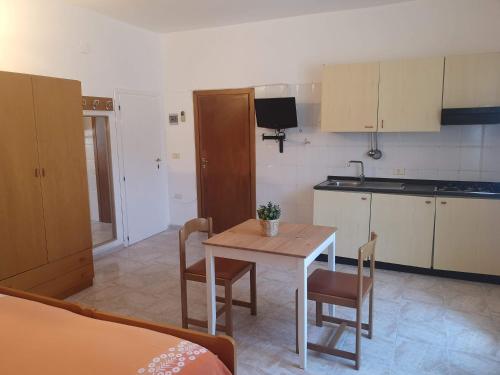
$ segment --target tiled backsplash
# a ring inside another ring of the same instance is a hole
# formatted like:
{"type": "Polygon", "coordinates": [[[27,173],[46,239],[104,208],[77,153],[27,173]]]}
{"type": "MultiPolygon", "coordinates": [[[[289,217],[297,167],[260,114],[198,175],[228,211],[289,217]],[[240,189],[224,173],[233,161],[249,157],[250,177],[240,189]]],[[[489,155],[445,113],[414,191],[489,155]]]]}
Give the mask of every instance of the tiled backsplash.
{"type": "Polygon", "coordinates": [[[261,134],[273,132],[262,128],[256,128],[257,198],[258,204],[271,200],[279,202],[283,208],[283,220],[301,222],[312,222],[313,191],[312,186],[324,180],[327,175],[337,175],[354,176],[359,174],[357,166],[347,167],[346,162],[352,159],[363,160],[365,164],[365,174],[370,177],[385,177],[454,180],[500,181],[500,125],[444,126],[439,133],[379,133],[379,148],[383,153],[381,160],[374,160],[365,155],[370,147],[370,135],[366,133],[324,133],[320,131],[320,83],[295,85],[273,85],[256,87],[256,97],[296,96],[299,127],[287,130],[287,140],[284,146],[284,153],[280,154],[276,143],[271,140],[262,141],[261,134]],[[395,169],[404,169],[404,175],[393,175],[395,169]]]}

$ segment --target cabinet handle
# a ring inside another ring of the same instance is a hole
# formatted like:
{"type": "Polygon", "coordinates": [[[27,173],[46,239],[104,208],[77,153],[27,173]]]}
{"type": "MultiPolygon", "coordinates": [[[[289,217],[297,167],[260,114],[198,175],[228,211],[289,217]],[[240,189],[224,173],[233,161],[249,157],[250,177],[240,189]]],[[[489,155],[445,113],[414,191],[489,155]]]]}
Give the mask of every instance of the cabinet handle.
{"type": "Polygon", "coordinates": [[[38,168],[35,168],[34,173],[35,177],[38,178],[39,176],[38,168]]]}
{"type": "Polygon", "coordinates": [[[381,123],[381,127],[383,130],[384,126],[384,121],[382,118],[381,123]]]}
{"type": "Polygon", "coordinates": [[[41,172],[42,177],[45,177],[45,169],[43,168],[42,167],[41,172]]]}
{"type": "Polygon", "coordinates": [[[424,202],[427,204],[431,204],[432,202],[428,200],[424,202]]]}
{"type": "Polygon", "coordinates": [[[367,197],[361,197],[361,200],[367,200],[367,197]]]}
{"type": "Polygon", "coordinates": [[[448,202],[444,201],[439,202],[443,205],[448,204],[446,203],[448,202]]]}
{"type": "Polygon", "coordinates": [[[374,126],[363,126],[366,128],[374,128],[374,126]]]}

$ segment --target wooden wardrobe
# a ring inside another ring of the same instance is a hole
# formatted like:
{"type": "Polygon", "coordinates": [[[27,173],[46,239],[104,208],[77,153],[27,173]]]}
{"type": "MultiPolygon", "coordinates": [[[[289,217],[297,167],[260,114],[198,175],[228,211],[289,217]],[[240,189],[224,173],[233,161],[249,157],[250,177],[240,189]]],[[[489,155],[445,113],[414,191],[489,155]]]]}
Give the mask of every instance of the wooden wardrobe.
{"type": "Polygon", "coordinates": [[[82,117],[81,84],[77,81],[5,72],[0,72],[0,275],[0,285],[31,291],[45,295],[63,298],[91,285],[94,276],[87,178],[82,117]]]}

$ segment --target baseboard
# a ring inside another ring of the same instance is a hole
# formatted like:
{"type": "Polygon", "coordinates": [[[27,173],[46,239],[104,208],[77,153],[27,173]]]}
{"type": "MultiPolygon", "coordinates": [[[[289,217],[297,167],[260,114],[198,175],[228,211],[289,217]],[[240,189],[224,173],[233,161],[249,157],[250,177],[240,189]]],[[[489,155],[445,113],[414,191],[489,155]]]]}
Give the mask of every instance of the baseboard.
{"type": "MultiPolygon", "coordinates": [[[[428,275],[462,280],[482,282],[496,284],[500,284],[500,276],[471,273],[441,270],[402,265],[384,262],[376,261],[375,265],[377,269],[382,269],[410,273],[428,275]]],[[[340,264],[357,265],[357,260],[350,258],[336,256],[336,263],[340,264]]],[[[327,254],[321,254],[315,259],[319,261],[327,262],[328,258],[327,254]]]]}

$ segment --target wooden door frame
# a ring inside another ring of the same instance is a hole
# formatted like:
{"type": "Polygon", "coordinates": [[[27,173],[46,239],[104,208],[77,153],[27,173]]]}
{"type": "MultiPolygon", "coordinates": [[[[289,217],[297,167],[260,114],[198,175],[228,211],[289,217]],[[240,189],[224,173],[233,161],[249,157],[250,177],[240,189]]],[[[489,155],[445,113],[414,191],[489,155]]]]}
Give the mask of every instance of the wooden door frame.
{"type": "Polygon", "coordinates": [[[251,205],[255,216],[256,206],[256,164],[255,141],[255,111],[254,104],[255,92],[254,88],[240,88],[238,89],[197,90],[193,92],[194,118],[195,153],[196,165],[197,200],[197,209],[198,217],[202,217],[203,195],[201,185],[201,170],[200,161],[201,157],[200,152],[200,127],[198,103],[198,98],[201,96],[212,95],[223,95],[248,94],[249,98],[249,114],[250,154],[251,205]]]}

